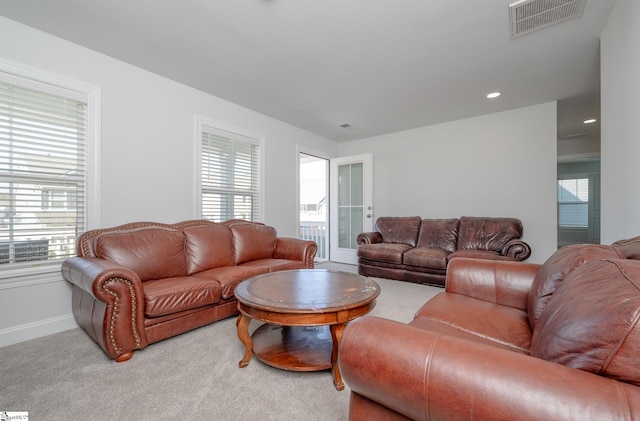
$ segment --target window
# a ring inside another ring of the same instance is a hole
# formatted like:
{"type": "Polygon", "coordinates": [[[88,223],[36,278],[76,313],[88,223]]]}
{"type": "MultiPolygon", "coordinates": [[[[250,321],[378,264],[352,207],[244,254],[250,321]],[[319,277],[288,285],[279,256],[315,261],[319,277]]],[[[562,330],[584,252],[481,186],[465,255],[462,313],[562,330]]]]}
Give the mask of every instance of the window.
{"type": "Polygon", "coordinates": [[[581,178],[579,179],[572,179],[558,180],[558,225],[562,227],[567,227],[584,228],[588,227],[589,186],[589,182],[588,178],[581,178]]]}
{"type": "Polygon", "coordinates": [[[57,263],[75,254],[75,240],[77,235],[86,229],[87,219],[87,139],[89,94],[0,70],[0,270],[38,266],[42,264],[57,263]]]}
{"type": "Polygon", "coordinates": [[[200,217],[204,219],[219,222],[231,219],[242,219],[254,221],[261,221],[260,172],[260,140],[258,136],[250,136],[234,131],[223,130],[208,124],[199,124],[200,140],[199,173],[200,183],[200,217]]]}

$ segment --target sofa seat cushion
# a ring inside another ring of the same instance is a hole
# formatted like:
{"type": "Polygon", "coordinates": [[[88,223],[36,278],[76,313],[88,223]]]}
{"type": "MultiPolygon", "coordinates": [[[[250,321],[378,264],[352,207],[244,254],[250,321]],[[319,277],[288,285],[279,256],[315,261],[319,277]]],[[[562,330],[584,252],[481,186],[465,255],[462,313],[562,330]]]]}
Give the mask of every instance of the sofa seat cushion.
{"type": "Polygon", "coordinates": [[[458,250],[453,252],[448,255],[448,260],[458,257],[473,258],[495,260],[514,260],[508,256],[504,256],[499,253],[495,251],[483,250],[458,250]]]}
{"type": "Polygon", "coordinates": [[[547,360],[640,386],[640,366],[637,362],[640,345],[640,261],[623,259],[611,259],[586,262],[568,275],[556,290],[541,316],[534,331],[532,342],[532,355],[547,360]]]}
{"type": "Polygon", "coordinates": [[[214,280],[221,285],[221,294],[223,299],[234,297],[235,289],[240,282],[255,276],[269,272],[267,266],[256,266],[240,265],[238,266],[220,267],[197,273],[198,277],[214,280]]]}
{"type": "Polygon", "coordinates": [[[191,276],[186,277],[175,277],[148,281],[143,284],[144,297],[145,303],[145,315],[148,317],[158,317],[190,309],[204,306],[214,304],[220,301],[222,296],[222,286],[217,281],[191,276]]]}
{"type": "Polygon", "coordinates": [[[602,259],[623,257],[616,248],[607,245],[587,244],[580,244],[562,247],[552,254],[545,262],[537,273],[534,279],[527,298],[527,303],[531,327],[535,330],[537,321],[548,303],[552,298],[555,291],[563,281],[566,276],[584,263],[589,261],[602,259]]]}
{"type": "Polygon", "coordinates": [[[526,354],[530,353],[532,332],[529,325],[527,315],[525,311],[484,301],[453,293],[440,293],[426,303],[416,314],[414,320],[410,324],[425,328],[435,329],[443,333],[492,344],[526,354]]]}
{"type": "Polygon", "coordinates": [[[266,268],[268,272],[273,272],[278,271],[289,270],[306,269],[304,262],[300,261],[285,259],[277,259],[273,258],[271,259],[262,259],[246,262],[240,265],[242,267],[257,267],[266,268]]]}
{"type": "Polygon", "coordinates": [[[188,227],[183,230],[185,237],[185,250],[187,258],[188,275],[217,267],[230,266],[235,266],[235,259],[232,234],[230,229],[226,227],[210,225],[204,225],[202,226],[188,227]]]}
{"type": "Polygon", "coordinates": [[[134,229],[120,232],[111,232],[100,235],[95,239],[94,245],[97,257],[114,262],[135,272],[142,281],[187,275],[187,266],[184,248],[184,236],[181,231],[165,228],[153,228],[134,229]]]}
{"type": "Polygon", "coordinates": [[[358,246],[357,256],[362,259],[399,264],[403,264],[403,254],[408,250],[412,249],[412,247],[406,244],[384,243],[377,243],[375,244],[362,244],[358,246]]]}
{"type": "MultiPolygon", "coordinates": [[[[434,248],[417,247],[407,251],[403,255],[403,263],[408,266],[413,266],[423,268],[431,268],[435,269],[446,270],[447,264],[447,257],[449,253],[448,251],[442,249],[434,248]]],[[[411,270],[411,267],[406,269],[411,270]]]]}

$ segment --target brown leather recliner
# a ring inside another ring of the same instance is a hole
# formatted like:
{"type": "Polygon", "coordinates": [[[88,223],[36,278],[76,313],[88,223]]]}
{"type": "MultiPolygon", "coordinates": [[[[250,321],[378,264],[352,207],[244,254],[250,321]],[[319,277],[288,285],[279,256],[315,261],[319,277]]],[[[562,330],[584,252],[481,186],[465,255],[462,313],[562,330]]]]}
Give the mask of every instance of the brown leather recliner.
{"type": "Polygon", "coordinates": [[[442,421],[461,420],[640,420],[640,261],[626,258],[640,255],[640,238],[616,243],[612,246],[598,245],[578,245],[561,248],[542,265],[517,262],[462,258],[450,261],[445,290],[426,303],[408,324],[367,316],[350,323],[344,331],[339,348],[339,365],[344,380],[351,390],[349,419],[422,420],[442,421]]]}
{"type": "Polygon", "coordinates": [[[218,223],[202,220],[195,220],[172,224],[141,222],[85,232],[77,238],[77,256],[67,259],[62,266],[63,277],[73,285],[72,307],[75,320],[100,346],[108,356],[119,362],[130,359],[135,349],[141,349],[150,344],[237,314],[237,301],[234,294],[235,288],[241,281],[260,274],[282,270],[313,268],[317,246],[315,242],[277,236],[275,229],[264,224],[235,220],[218,223]]]}

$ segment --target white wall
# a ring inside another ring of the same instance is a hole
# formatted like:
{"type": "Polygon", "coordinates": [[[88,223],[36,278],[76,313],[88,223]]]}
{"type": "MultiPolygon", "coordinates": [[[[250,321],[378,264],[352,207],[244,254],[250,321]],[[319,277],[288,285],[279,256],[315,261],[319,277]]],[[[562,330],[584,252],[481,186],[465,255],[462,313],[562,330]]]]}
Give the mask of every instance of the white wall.
{"type": "MultiPolygon", "coordinates": [[[[524,239],[533,246],[533,262],[541,262],[555,250],[556,228],[555,184],[556,180],[556,104],[545,104],[357,141],[338,144],[276,120],[11,21],[0,16],[0,39],[13,42],[0,42],[0,58],[97,85],[102,89],[101,226],[109,226],[137,220],[177,221],[193,217],[193,115],[199,115],[265,135],[266,222],[276,227],[281,235],[294,235],[297,209],[289,204],[296,196],[297,147],[333,156],[355,155],[372,151],[374,157],[375,215],[419,215],[425,217],[449,217],[466,215],[515,216],[524,221],[524,239]]],[[[634,123],[640,113],[640,86],[639,37],[640,3],[635,0],[618,0],[602,37],[602,243],[640,234],[640,195],[637,187],[639,178],[640,130],[634,123]]],[[[0,279],[0,301],[4,309],[0,322],[0,346],[75,326],[70,310],[70,287],[58,277],[40,280],[26,287],[0,279]]]]}
{"type": "Polygon", "coordinates": [[[602,194],[601,237],[602,243],[607,244],[620,239],[640,235],[640,126],[638,122],[640,115],[640,9],[639,0],[618,0],[615,5],[601,38],[601,157],[601,190],[602,194]]]}
{"type": "MultiPolygon", "coordinates": [[[[66,78],[75,79],[101,88],[102,108],[100,220],[98,226],[109,226],[141,220],[174,222],[197,217],[195,209],[194,164],[194,116],[198,115],[262,135],[265,139],[265,211],[264,222],[275,227],[281,236],[295,236],[297,216],[295,202],[297,186],[296,174],[298,162],[297,147],[306,147],[335,157],[338,149],[337,143],[274,119],[79,46],[4,18],[0,19],[0,59],[43,70],[66,78]]],[[[71,313],[69,285],[57,273],[37,280],[27,286],[17,280],[0,279],[0,299],[3,315],[0,319],[0,346],[37,336],[41,334],[75,326],[71,313]]]]}
{"type": "Polygon", "coordinates": [[[556,250],[556,103],[554,102],[406,131],[340,144],[340,156],[353,155],[371,152],[373,156],[374,180],[374,216],[420,216],[424,218],[445,218],[465,216],[503,216],[520,218],[524,227],[524,239],[533,247],[529,262],[543,262],[556,250]]]}

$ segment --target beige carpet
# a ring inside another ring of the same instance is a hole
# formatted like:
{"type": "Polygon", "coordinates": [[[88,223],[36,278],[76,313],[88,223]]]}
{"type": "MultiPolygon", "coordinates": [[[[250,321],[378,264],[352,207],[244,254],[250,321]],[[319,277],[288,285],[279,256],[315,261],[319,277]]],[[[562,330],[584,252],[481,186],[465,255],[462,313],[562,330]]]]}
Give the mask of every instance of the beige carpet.
{"type": "MultiPolygon", "coordinates": [[[[114,363],[80,328],[0,348],[0,411],[28,411],[31,420],[299,420],[347,420],[349,388],[339,392],[334,389],[330,371],[310,372],[290,372],[269,367],[254,358],[246,369],[237,368],[244,350],[236,335],[235,318],[230,318],[152,345],[135,353],[130,362],[114,363]]],[[[419,307],[442,289],[421,285],[375,278],[382,289],[372,315],[408,322],[419,307]]],[[[320,264],[317,268],[329,268],[353,272],[356,268],[348,265],[320,264]]],[[[251,326],[253,330],[259,323],[254,321],[251,326]]]]}

